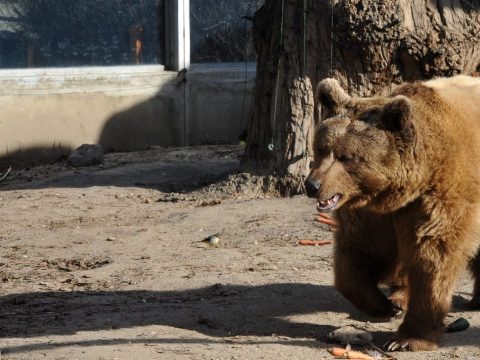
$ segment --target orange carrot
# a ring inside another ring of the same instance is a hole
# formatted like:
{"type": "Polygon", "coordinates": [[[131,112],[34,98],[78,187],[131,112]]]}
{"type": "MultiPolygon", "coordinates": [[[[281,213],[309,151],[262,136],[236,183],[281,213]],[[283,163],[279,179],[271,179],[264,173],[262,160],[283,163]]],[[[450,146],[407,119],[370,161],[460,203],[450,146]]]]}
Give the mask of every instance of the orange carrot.
{"type": "Polygon", "coordinates": [[[334,217],[333,216],[328,214],[329,213],[317,212],[316,215],[317,215],[324,218],[332,220],[334,220],[334,217]]]}
{"type": "Polygon", "coordinates": [[[333,220],[335,218],[331,215],[328,214],[330,213],[318,212],[315,214],[321,217],[325,217],[324,218],[333,220]]]}
{"type": "Polygon", "coordinates": [[[325,245],[334,243],[330,240],[299,240],[298,243],[298,245],[317,246],[325,245]]]}
{"type": "Polygon", "coordinates": [[[338,224],[332,217],[325,214],[319,213],[316,219],[317,222],[323,223],[329,225],[333,227],[337,227],[338,225],[338,224]]]}
{"type": "Polygon", "coordinates": [[[351,351],[353,350],[347,351],[346,349],[335,347],[327,349],[328,353],[329,352],[334,356],[337,358],[360,360],[375,360],[372,356],[356,351],[351,351]]]}

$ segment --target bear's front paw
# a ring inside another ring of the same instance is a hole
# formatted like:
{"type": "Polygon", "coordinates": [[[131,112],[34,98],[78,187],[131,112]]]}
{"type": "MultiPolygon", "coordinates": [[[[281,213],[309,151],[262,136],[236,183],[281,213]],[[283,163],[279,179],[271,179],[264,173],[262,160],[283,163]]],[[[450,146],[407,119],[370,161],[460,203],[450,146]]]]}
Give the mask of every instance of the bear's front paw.
{"type": "Polygon", "coordinates": [[[429,351],[438,349],[438,344],[424,339],[414,338],[406,338],[404,339],[393,339],[387,342],[384,346],[386,351],[429,351]]]}

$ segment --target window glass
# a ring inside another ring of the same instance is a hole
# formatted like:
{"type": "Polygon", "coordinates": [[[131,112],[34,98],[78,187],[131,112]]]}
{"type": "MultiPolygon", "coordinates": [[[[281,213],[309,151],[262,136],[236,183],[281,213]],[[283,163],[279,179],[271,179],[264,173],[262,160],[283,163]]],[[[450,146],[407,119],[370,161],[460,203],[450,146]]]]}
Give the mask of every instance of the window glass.
{"type": "Polygon", "coordinates": [[[0,0],[0,68],[43,67],[90,66],[136,64],[150,64],[159,63],[161,58],[160,25],[158,0],[0,0]]]}
{"type": "Polygon", "coordinates": [[[247,61],[255,61],[255,53],[251,36],[252,28],[251,18],[256,10],[264,3],[264,0],[190,0],[191,56],[191,63],[234,62],[247,61]]]}

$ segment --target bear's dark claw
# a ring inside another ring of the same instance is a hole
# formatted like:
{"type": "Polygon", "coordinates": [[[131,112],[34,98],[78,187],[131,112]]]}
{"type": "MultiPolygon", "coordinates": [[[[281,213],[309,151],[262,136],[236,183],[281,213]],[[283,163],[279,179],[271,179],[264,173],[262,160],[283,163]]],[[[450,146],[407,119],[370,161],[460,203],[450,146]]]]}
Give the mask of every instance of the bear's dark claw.
{"type": "Polygon", "coordinates": [[[388,342],[384,344],[384,348],[385,350],[390,352],[399,351],[404,351],[408,350],[408,342],[403,342],[403,344],[401,344],[397,341],[395,340],[389,340],[388,342]]]}
{"type": "Polygon", "coordinates": [[[400,306],[394,305],[394,313],[395,317],[400,317],[402,315],[403,311],[403,310],[400,306]]]}

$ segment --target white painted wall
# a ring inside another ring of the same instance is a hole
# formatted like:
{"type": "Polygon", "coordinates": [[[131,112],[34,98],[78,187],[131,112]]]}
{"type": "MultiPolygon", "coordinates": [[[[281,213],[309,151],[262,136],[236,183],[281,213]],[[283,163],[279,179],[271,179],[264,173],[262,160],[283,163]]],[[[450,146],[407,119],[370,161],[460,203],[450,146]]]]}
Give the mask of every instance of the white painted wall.
{"type": "Polygon", "coordinates": [[[57,155],[66,153],[84,143],[101,143],[108,150],[126,151],[144,149],[152,145],[169,146],[192,145],[206,143],[236,143],[239,134],[245,126],[251,103],[251,92],[255,76],[255,65],[230,64],[210,66],[192,66],[186,76],[186,82],[173,71],[165,71],[163,66],[154,65],[106,67],[0,70],[0,158],[7,162],[13,157],[23,156],[34,157],[36,153],[57,155]]]}

